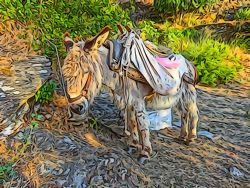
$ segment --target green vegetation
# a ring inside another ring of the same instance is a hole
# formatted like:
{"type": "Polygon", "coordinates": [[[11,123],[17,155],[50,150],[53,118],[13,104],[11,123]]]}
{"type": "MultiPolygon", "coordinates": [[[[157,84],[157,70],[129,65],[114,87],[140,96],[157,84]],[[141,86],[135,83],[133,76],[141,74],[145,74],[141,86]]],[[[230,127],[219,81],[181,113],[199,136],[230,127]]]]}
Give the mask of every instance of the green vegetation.
{"type": "Polygon", "coordinates": [[[202,11],[207,6],[212,4],[217,0],[155,0],[154,2],[154,6],[157,11],[164,13],[175,13],[180,12],[197,10],[202,11]]]}
{"type": "Polygon", "coordinates": [[[232,53],[231,47],[227,44],[208,38],[209,39],[200,39],[197,43],[192,40],[188,43],[188,47],[185,49],[183,49],[183,55],[194,62],[198,70],[198,73],[200,77],[200,82],[205,84],[214,86],[220,83],[226,83],[236,77],[238,70],[242,68],[238,63],[240,60],[240,58],[232,53]]]}
{"type": "Polygon", "coordinates": [[[1,160],[0,163],[0,184],[5,183],[3,182],[9,181],[11,177],[15,174],[15,170],[13,168],[13,163],[9,163],[3,164],[1,160]]]}
{"type": "Polygon", "coordinates": [[[141,30],[141,38],[145,40],[146,39],[153,42],[153,43],[158,44],[159,42],[159,40],[158,40],[161,34],[160,33],[157,29],[156,27],[155,29],[155,23],[152,21],[143,21],[139,26],[141,30]]]}
{"type": "Polygon", "coordinates": [[[36,102],[38,102],[42,104],[43,104],[47,103],[51,101],[54,93],[55,88],[56,90],[57,84],[55,80],[50,80],[44,84],[37,92],[35,96],[36,102]]]}
{"type": "Polygon", "coordinates": [[[245,36],[237,36],[230,41],[230,43],[231,45],[236,47],[237,46],[249,53],[250,51],[250,39],[249,34],[247,37],[247,35],[245,36]]]}
{"type": "Polygon", "coordinates": [[[89,123],[91,128],[97,130],[98,130],[99,124],[98,119],[95,117],[91,117],[91,119],[89,119],[89,123]]]}
{"type": "MultiPolygon", "coordinates": [[[[79,0],[74,1],[68,0],[56,1],[50,0],[46,1],[34,0],[29,0],[25,1],[19,0],[14,1],[6,0],[2,0],[0,8],[0,18],[3,20],[12,19],[24,23],[32,32],[34,36],[33,46],[37,51],[42,49],[42,53],[51,57],[56,55],[55,50],[49,45],[48,41],[53,42],[58,48],[60,57],[64,57],[65,53],[65,49],[63,45],[62,38],[63,34],[67,31],[71,33],[73,37],[78,36],[93,36],[104,26],[108,24],[114,29],[113,35],[117,32],[116,25],[118,23],[125,25],[134,26],[129,16],[129,10],[124,10],[118,5],[114,3],[110,3],[110,0],[91,0],[87,1],[79,0]]],[[[240,67],[238,63],[240,59],[234,54],[233,49],[237,45],[247,50],[248,46],[244,40],[238,39],[229,44],[224,43],[205,34],[192,29],[176,29],[173,25],[168,22],[160,26],[152,21],[143,21],[138,25],[142,32],[141,35],[143,39],[147,39],[157,44],[163,44],[170,48],[176,53],[182,53],[188,59],[192,60],[198,68],[200,82],[206,84],[214,86],[220,83],[226,83],[235,78],[240,67]]],[[[167,1],[163,0],[156,0],[154,4],[155,9],[160,12],[173,14],[193,11],[197,12],[201,11],[217,0],[171,0],[167,1]]],[[[50,101],[56,86],[52,82],[48,82],[36,93],[36,101],[42,103],[46,103],[50,101]]],[[[249,17],[249,9],[240,9],[237,13],[238,18],[245,18],[249,17]]]]}
{"type": "Polygon", "coordinates": [[[247,8],[243,8],[239,9],[236,13],[235,18],[239,20],[250,20],[250,9],[248,6],[247,8]]]}
{"type": "Polygon", "coordinates": [[[234,54],[233,50],[233,46],[228,44],[223,43],[211,38],[208,34],[199,32],[193,29],[178,29],[174,28],[167,22],[162,26],[161,30],[156,28],[156,24],[151,21],[144,21],[142,24],[143,28],[148,28],[145,30],[142,29],[142,38],[149,39],[153,38],[158,43],[163,44],[168,47],[172,49],[174,53],[179,53],[183,54],[186,58],[194,62],[198,70],[200,84],[201,83],[214,86],[220,83],[226,83],[236,77],[238,70],[242,68],[239,64],[240,58],[234,54]],[[147,30],[149,28],[150,32],[147,30]]]}
{"type": "Polygon", "coordinates": [[[38,128],[39,126],[39,121],[44,121],[45,119],[45,118],[42,114],[38,114],[32,113],[31,116],[32,120],[30,124],[30,128],[33,129],[34,128],[38,128]]]}
{"type": "Polygon", "coordinates": [[[125,25],[129,24],[131,25],[129,18],[128,13],[116,4],[110,4],[110,0],[90,0],[86,1],[78,0],[73,1],[69,0],[58,1],[50,0],[45,1],[35,0],[29,0],[25,1],[19,0],[14,1],[4,0],[0,4],[0,14],[3,20],[11,19],[19,21],[28,25],[28,26],[33,32],[35,38],[34,45],[35,49],[44,49],[43,53],[50,55],[55,54],[53,49],[47,47],[47,41],[49,40],[53,42],[58,46],[60,54],[64,54],[65,50],[63,46],[62,39],[63,35],[66,31],[71,33],[74,36],[81,36],[94,35],[103,27],[108,24],[115,28],[116,23],[120,22],[125,25]]]}

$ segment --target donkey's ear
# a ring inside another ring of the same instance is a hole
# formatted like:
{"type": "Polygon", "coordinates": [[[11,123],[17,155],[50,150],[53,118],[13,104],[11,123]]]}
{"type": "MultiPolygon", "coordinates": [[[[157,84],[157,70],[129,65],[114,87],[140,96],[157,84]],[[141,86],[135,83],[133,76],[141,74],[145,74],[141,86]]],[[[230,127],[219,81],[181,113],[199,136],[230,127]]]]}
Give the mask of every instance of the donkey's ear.
{"type": "Polygon", "coordinates": [[[85,50],[89,51],[96,50],[105,42],[109,35],[111,28],[109,26],[105,26],[95,37],[90,40],[86,41],[84,47],[85,50]]]}
{"type": "Polygon", "coordinates": [[[64,43],[66,50],[67,51],[68,51],[73,47],[74,43],[74,42],[70,37],[70,35],[67,31],[64,35],[64,43]]]}
{"type": "Polygon", "coordinates": [[[132,31],[130,27],[129,26],[125,26],[126,30],[129,32],[131,32],[132,31]]]}
{"type": "Polygon", "coordinates": [[[123,27],[122,25],[118,23],[117,26],[118,29],[122,36],[123,32],[124,34],[123,27]]]}

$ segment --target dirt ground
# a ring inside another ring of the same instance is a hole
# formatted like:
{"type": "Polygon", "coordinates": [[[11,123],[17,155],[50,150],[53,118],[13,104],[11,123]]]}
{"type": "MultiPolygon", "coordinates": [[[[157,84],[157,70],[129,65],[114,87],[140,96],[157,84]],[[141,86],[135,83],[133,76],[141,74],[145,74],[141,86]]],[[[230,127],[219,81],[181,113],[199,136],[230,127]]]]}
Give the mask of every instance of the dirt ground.
{"type": "Polygon", "coordinates": [[[146,165],[141,165],[136,161],[137,155],[127,155],[125,142],[126,138],[122,137],[122,122],[119,112],[104,93],[96,99],[92,109],[95,118],[90,119],[89,126],[85,123],[77,126],[67,122],[65,109],[56,107],[52,105],[40,108],[36,113],[44,115],[44,119],[40,120],[38,128],[25,127],[15,135],[0,143],[0,154],[4,161],[14,161],[14,170],[18,172],[5,183],[4,187],[191,187],[250,187],[250,121],[249,117],[250,103],[249,92],[250,87],[242,84],[232,84],[225,88],[210,88],[198,86],[198,102],[200,110],[200,118],[199,131],[204,130],[214,134],[214,140],[199,136],[196,142],[189,145],[181,144],[177,139],[180,130],[177,128],[151,132],[151,137],[154,153],[152,158],[146,165]]]}

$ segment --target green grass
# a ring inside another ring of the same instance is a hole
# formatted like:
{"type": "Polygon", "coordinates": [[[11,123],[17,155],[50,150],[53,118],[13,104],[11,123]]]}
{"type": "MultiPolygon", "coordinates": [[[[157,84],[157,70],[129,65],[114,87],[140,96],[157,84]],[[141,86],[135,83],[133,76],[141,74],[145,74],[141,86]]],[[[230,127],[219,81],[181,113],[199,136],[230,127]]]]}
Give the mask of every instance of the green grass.
{"type": "Polygon", "coordinates": [[[242,8],[237,11],[235,17],[237,20],[250,20],[250,8],[248,7],[246,8],[242,8]]]}
{"type": "Polygon", "coordinates": [[[236,47],[236,46],[240,47],[240,48],[245,50],[246,52],[250,53],[250,39],[249,35],[247,36],[248,35],[243,36],[245,35],[239,35],[241,36],[236,36],[236,37],[230,40],[230,43],[231,45],[236,47]]]}
{"type": "Polygon", "coordinates": [[[13,177],[15,173],[15,170],[13,168],[13,163],[2,163],[0,160],[0,184],[1,184],[10,180],[12,176],[13,177]]]}

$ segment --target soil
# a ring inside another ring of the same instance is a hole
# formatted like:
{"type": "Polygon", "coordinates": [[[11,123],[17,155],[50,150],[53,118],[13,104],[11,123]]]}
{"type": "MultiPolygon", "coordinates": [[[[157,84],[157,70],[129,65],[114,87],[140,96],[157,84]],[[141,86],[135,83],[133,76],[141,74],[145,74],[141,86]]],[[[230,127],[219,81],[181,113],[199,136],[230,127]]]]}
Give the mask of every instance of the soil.
{"type": "Polygon", "coordinates": [[[51,105],[40,108],[37,113],[44,115],[45,119],[39,122],[39,128],[25,127],[15,135],[0,143],[2,159],[9,161],[11,157],[15,163],[14,168],[18,173],[9,181],[3,184],[7,187],[111,187],[245,187],[250,187],[250,118],[249,113],[250,109],[249,86],[234,84],[230,89],[224,88],[210,88],[198,86],[198,102],[200,110],[200,116],[199,131],[204,130],[214,134],[214,140],[199,136],[196,142],[187,145],[178,141],[179,128],[169,129],[151,132],[151,139],[153,146],[154,154],[151,160],[144,165],[138,164],[136,154],[131,156],[127,154],[125,143],[126,139],[123,135],[123,124],[118,110],[110,101],[106,93],[101,94],[94,102],[92,113],[95,117],[90,120],[91,124],[83,123],[77,126],[67,121],[65,109],[51,105]]]}

